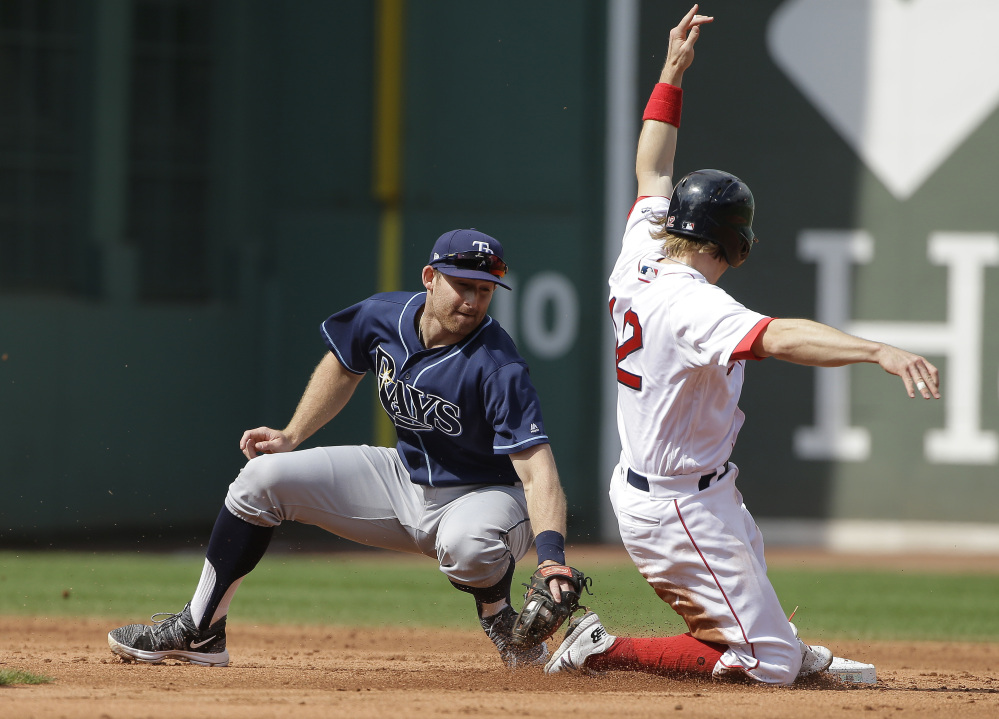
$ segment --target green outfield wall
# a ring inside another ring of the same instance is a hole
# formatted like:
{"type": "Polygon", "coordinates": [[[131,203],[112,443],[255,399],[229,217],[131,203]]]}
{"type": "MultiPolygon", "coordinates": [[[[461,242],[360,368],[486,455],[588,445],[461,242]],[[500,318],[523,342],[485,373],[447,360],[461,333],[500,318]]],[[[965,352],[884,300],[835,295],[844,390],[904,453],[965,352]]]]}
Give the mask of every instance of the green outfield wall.
{"type": "MultiPolygon", "coordinates": [[[[677,160],[678,174],[700,167],[724,167],[749,182],[758,204],[754,227],[761,239],[749,263],[724,277],[721,284],[746,304],[772,316],[810,316],[858,335],[889,342],[923,354],[942,370],[944,399],[931,403],[907,399],[899,381],[870,366],[816,370],[767,361],[748,368],[742,404],[748,419],[733,457],[742,466],[744,495],[758,516],[975,523],[996,526],[999,503],[999,225],[991,209],[991,176],[999,155],[999,87],[995,77],[996,46],[982,29],[963,33],[946,59],[934,59],[928,43],[943,4],[882,1],[844,3],[798,0],[786,2],[702,4],[718,20],[704,31],[694,66],[685,76],[685,109],[677,160]],[[925,116],[918,93],[928,84],[941,86],[946,112],[925,116]]],[[[644,58],[660,46],[659,28],[670,25],[676,3],[643,3],[639,35],[644,58]]],[[[948,5],[995,16],[994,5],[973,2],[948,5]]],[[[656,79],[651,63],[641,66],[645,87],[656,79]]],[[[994,533],[989,546],[999,549],[994,533]]]]}
{"type": "MultiPolygon", "coordinates": [[[[414,290],[434,238],[449,229],[471,225],[500,238],[507,249],[513,292],[497,294],[492,313],[509,330],[531,365],[569,501],[574,539],[609,537],[604,496],[615,409],[608,405],[605,258],[629,207],[628,161],[612,152],[607,130],[621,120],[637,138],[640,113],[663,59],[667,33],[688,6],[678,2],[507,2],[312,0],[5,0],[0,7],[0,407],[0,480],[7,499],[0,507],[0,543],[82,542],[119,537],[186,540],[205,535],[243,461],[236,444],[244,428],[285,424],[324,348],[318,329],[323,318],[391,283],[414,290]],[[399,118],[394,191],[380,190],[376,153],[385,14],[401,28],[394,106],[399,118]],[[399,222],[395,244],[385,242],[387,212],[399,222]],[[624,88],[628,108],[608,102],[624,88]]],[[[909,401],[899,382],[872,366],[819,371],[769,360],[749,367],[742,405],[748,419],[735,452],[748,505],[760,518],[999,525],[999,234],[991,203],[991,176],[999,155],[999,87],[994,87],[995,47],[971,27],[945,60],[920,43],[926,3],[719,0],[701,8],[718,18],[703,34],[684,84],[685,102],[676,171],[721,167],[746,179],[756,196],[759,243],[747,265],[723,277],[725,289],[757,311],[781,317],[807,316],[923,353],[944,372],[944,401],[909,401]],[[943,94],[931,113],[926,106],[928,84],[943,94]]],[[[378,436],[373,383],[366,379],[346,410],[311,440],[310,444],[375,442],[378,436]]],[[[988,14],[992,4],[960,0],[988,14]]]]}

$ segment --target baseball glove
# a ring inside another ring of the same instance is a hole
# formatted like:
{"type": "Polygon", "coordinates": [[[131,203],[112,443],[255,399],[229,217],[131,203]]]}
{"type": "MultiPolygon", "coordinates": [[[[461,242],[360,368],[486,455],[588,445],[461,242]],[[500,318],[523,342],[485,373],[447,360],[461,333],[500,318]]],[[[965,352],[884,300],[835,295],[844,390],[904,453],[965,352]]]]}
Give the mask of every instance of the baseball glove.
{"type": "Polygon", "coordinates": [[[554,634],[559,628],[579,607],[579,600],[583,589],[592,595],[589,589],[592,580],[577,569],[561,565],[550,565],[540,568],[532,575],[530,584],[524,584],[528,589],[524,596],[525,602],[513,626],[511,643],[516,646],[527,648],[537,646],[554,634]],[[573,585],[573,590],[561,590],[561,600],[557,603],[550,592],[549,581],[554,577],[565,579],[573,585]]]}

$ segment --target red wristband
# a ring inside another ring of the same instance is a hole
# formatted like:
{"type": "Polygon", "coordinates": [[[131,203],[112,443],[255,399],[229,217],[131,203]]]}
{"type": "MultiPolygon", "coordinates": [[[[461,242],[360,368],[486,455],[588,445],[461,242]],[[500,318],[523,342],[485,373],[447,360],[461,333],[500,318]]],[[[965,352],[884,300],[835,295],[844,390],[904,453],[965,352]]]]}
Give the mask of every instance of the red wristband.
{"type": "Polygon", "coordinates": [[[647,105],[642,120],[654,120],[667,123],[679,129],[682,104],[682,89],[667,83],[656,83],[647,105]]]}

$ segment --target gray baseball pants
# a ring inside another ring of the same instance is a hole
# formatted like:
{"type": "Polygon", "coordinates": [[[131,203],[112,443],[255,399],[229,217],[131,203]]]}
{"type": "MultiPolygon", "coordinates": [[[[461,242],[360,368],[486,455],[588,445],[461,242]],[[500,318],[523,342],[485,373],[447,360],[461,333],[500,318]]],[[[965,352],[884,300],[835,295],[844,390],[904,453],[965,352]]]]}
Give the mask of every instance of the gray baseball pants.
{"type": "Polygon", "coordinates": [[[519,562],[534,542],[523,487],[480,485],[439,488],[413,484],[395,449],[362,445],[325,447],[259,456],[249,461],[230,486],[224,503],[230,512],[248,522],[262,526],[275,526],[286,520],[318,526],[334,534],[365,545],[411,553],[419,553],[436,558],[443,573],[455,583],[476,588],[493,587],[503,580],[512,559],[519,562]]]}

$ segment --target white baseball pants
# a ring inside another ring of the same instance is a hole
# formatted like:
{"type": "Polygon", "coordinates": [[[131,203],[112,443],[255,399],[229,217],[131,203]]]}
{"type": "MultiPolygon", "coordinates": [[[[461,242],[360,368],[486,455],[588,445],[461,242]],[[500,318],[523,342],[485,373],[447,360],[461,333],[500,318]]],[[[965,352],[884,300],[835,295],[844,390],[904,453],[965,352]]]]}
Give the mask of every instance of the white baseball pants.
{"type": "Polygon", "coordinates": [[[618,521],[622,540],[637,568],[661,598],[682,616],[695,639],[729,645],[713,671],[716,676],[741,672],[761,682],[784,685],[795,681],[801,664],[800,646],[767,576],[762,537],[735,484],[739,469],[732,462],[702,490],[698,490],[699,476],[648,478],[648,492],[627,483],[628,467],[620,463],[613,473],[609,494],[618,521]]]}

